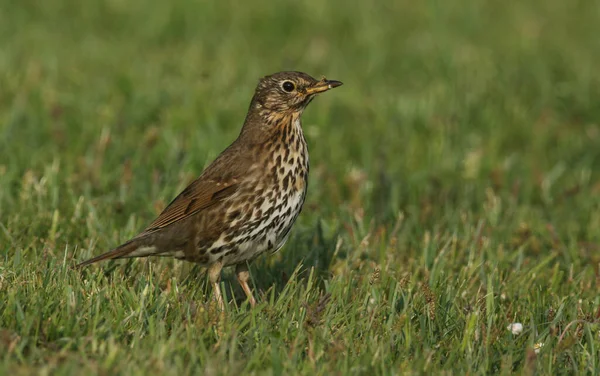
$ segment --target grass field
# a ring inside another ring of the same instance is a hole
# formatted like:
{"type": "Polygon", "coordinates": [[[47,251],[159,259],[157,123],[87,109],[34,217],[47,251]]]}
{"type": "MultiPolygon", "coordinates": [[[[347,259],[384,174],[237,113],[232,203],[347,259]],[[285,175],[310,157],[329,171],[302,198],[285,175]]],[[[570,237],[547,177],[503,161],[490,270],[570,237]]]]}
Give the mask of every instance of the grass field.
{"type": "Polygon", "coordinates": [[[107,375],[252,374],[600,374],[600,5],[591,1],[378,1],[219,2],[115,0],[4,0],[0,8],[0,374],[84,374],[89,372],[107,375]],[[89,256],[97,255],[136,234],[238,134],[258,77],[281,70],[298,70],[343,81],[345,85],[316,99],[302,117],[311,155],[311,176],[307,202],[287,244],[276,256],[261,258],[250,267],[260,304],[251,310],[231,271],[225,271],[222,286],[228,299],[226,319],[219,321],[204,270],[181,261],[150,259],[110,262],[76,272],[72,267],[89,256]],[[524,324],[519,336],[506,328],[512,322],[524,324]]]}

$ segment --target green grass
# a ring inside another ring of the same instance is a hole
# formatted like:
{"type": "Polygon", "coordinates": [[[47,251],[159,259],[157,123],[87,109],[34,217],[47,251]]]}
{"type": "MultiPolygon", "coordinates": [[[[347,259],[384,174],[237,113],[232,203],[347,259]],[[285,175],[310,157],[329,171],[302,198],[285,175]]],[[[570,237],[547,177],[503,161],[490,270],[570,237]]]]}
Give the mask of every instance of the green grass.
{"type": "Polygon", "coordinates": [[[599,374],[600,364],[600,7],[593,1],[431,1],[357,2],[311,0],[287,2],[261,0],[254,2],[6,0],[0,6],[0,374],[206,374],[510,374],[599,374]],[[281,70],[299,70],[343,81],[346,85],[314,100],[302,118],[311,153],[311,177],[307,202],[288,244],[276,256],[261,258],[250,267],[260,306],[251,310],[229,270],[221,283],[229,299],[227,317],[219,323],[204,270],[182,262],[155,259],[105,263],[80,272],[72,269],[75,263],[102,252],[137,233],[237,135],[258,77],[281,70]],[[512,322],[523,322],[524,332],[516,337],[506,328],[512,322]],[[536,343],[545,344],[536,355],[536,343]]]}

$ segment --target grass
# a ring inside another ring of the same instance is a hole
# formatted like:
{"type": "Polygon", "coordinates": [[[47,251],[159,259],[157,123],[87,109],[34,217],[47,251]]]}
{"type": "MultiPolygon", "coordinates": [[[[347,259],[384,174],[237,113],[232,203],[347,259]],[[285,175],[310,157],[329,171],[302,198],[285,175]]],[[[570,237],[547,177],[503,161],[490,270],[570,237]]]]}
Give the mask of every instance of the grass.
{"type": "Polygon", "coordinates": [[[600,9],[595,2],[550,0],[513,3],[465,1],[323,2],[193,2],[9,0],[0,5],[0,374],[239,374],[597,374],[600,370],[600,58],[600,9]],[[346,85],[315,100],[304,115],[304,126],[311,153],[311,177],[307,202],[288,243],[278,255],[260,258],[250,269],[261,306],[250,310],[230,271],[224,273],[223,288],[229,300],[226,320],[218,321],[203,269],[185,263],[156,259],[106,263],[77,273],[71,266],[127,239],[142,228],[237,135],[258,77],[288,68],[341,80],[346,85]],[[524,324],[523,334],[513,335],[506,327],[514,321],[524,324]]]}

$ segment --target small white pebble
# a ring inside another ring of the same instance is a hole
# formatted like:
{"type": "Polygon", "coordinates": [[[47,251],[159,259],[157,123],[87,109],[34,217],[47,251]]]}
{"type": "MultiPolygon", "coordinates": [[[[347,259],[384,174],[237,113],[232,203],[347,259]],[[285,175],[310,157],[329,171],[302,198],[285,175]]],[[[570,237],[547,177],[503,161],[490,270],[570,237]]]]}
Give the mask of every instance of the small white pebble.
{"type": "Polygon", "coordinates": [[[511,331],[513,335],[518,335],[522,333],[523,329],[523,325],[520,323],[512,323],[508,325],[507,330],[511,331]]]}
{"type": "Polygon", "coordinates": [[[545,344],[541,342],[539,343],[534,344],[533,348],[535,353],[535,354],[539,354],[539,353],[541,349],[544,345],[545,344]]]}

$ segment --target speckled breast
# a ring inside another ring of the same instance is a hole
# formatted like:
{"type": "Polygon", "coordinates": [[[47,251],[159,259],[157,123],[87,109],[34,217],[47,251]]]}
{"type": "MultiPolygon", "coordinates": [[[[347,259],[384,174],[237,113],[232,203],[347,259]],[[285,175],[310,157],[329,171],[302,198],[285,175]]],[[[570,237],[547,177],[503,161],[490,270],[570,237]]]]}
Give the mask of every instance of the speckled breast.
{"type": "Polygon", "coordinates": [[[234,199],[246,203],[242,209],[233,205],[228,208],[227,217],[236,217],[229,222],[229,227],[223,231],[222,235],[208,247],[207,254],[212,262],[219,260],[225,265],[231,265],[253,259],[265,252],[275,253],[283,246],[289,237],[290,231],[302,208],[306,195],[309,164],[307,147],[298,118],[289,125],[278,141],[272,144],[270,152],[261,167],[262,171],[248,172],[261,174],[252,186],[245,186],[234,199]],[[236,210],[242,210],[246,214],[236,216],[236,210]]]}

